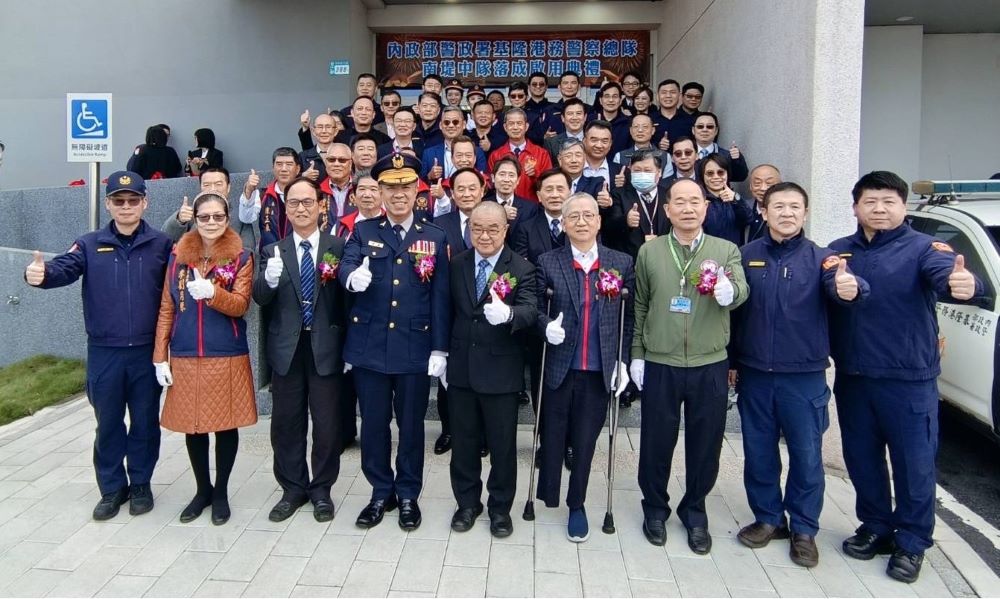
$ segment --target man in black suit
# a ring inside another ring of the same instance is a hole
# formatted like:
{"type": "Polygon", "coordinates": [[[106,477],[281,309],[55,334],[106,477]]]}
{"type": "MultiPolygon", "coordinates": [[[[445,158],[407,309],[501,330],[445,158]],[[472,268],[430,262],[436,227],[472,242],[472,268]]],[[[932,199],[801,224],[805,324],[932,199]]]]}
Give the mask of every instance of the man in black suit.
{"type": "Polygon", "coordinates": [[[651,150],[638,150],[631,155],[629,181],[613,193],[613,202],[608,223],[605,228],[607,242],[614,241],[613,245],[621,251],[627,253],[635,259],[642,244],[660,235],[668,234],[670,227],[670,223],[663,209],[667,193],[660,185],[662,170],[662,163],[659,154],[651,150]]]}
{"type": "Polygon", "coordinates": [[[517,231],[522,226],[539,213],[538,203],[516,195],[515,191],[521,172],[520,163],[514,157],[505,157],[496,162],[492,171],[494,190],[486,200],[496,202],[503,207],[507,215],[507,233],[508,241],[512,243],[517,231]]]}
{"type": "Polygon", "coordinates": [[[568,175],[557,167],[541,173],[536,180],[535,187],[542,209],[535,217],[524,223],[514,235],[513,250],[537,266],[537,262],[540,255],[564,244],[565,238],[561,224],[562,215],[561,211],[563,203],[570,195],[570,180],[568,175]]]}
{"type": "Polygon", "coordinates": [[[597,440],[608,410],[608,396],[611,389],[623,390],[628,383],[625,364],[632,337],[632,302],[622,294],[622,289],[634,290],[633,261],[629,256],[600,245],[597,240],[601,222],[597,201],[588,194],[577,193],[567,199],[562,208],[569,244],[542,255],[537,270],[538,330],[550,346],[545,366],[545,386],[540,418],[542,425],[541,459],[537,495],[549,507],[559,507],[562,449],[569,440],[577,456],[571,470],[566,500],[569,511],[567,538],[573,542],[583,542],[589,537],[589,525],[584,506],[591,467],[597,440]],[[556,318],[545,312],[548,300],[544,291],[552,288],[551,311],[556,318]],[[618,329],[623,300],[625,304],[623,329],[618,329]],[[618,358],[619,347],[623,349],[622,358],[618,358]]]}
{"type": "Polygon", "coordinates": [[[508,226],[506,212],[497,203],[487,202],[476,206],[469,219],[474,250],[460,253],[452,259],[450,280],[453,316],[448,375],[453,442],[450,472],[453,492],[459,506],[450,525],[458,532],[467,532],[483,509],[480,448],[484,434],[491,458],[491,470],[487,482],[490,531],[496,538],[509,536],[513,529],[509,512],[514,500],[516,484],[516,442],[518,399],[524,367],[524,343],[519,332],[531,329],[536,324],[535,266],[503,245],[508,226]]]}
{"type": "Polygon", "coordinates": [[[335,275],[343,252],[344,240],[319,230],[320,191],[313,181],[300,177],[285,189],[286,214],[292,228],[292,234],[262,249],[259,275],[254,282],[253,297],[264,311],[268,363],[272,370],[273,407],[271,429],[275,476],[283,491],[282,497],[269,514],[270,521],[282,522],[308,501],[313,502],[315,519],[320,522],[332,520],[335,510],[329,491],[339,476],[341,444],[339,418],[343,368],[342,351],[345,330],[344,292],[335,275]],[[308,417],[312,420],[311,480],[306,460],[308,417]]]}

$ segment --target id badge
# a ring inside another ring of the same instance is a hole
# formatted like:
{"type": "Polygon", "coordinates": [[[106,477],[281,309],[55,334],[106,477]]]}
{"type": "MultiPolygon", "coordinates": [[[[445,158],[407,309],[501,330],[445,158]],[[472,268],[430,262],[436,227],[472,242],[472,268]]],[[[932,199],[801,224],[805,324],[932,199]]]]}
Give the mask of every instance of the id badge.
{"type": "Polygon", "coordinates": [[[689,314],[691,313],[692,302],[690,298],[682,296],[673,296],[670,301],[669,311],[674,313],[689,314]]]}

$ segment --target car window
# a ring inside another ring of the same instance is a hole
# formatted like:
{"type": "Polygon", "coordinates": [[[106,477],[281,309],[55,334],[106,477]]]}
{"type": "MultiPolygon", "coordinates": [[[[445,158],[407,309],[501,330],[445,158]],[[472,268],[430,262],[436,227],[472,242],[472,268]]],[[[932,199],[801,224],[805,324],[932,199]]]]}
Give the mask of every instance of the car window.
{"type": "Polygon", "coordinates": [[[988,232],[989,232],[994,244],[994,246],[1000,249],[1000,227],[994,226],[990,227],[987,227],[988,232]]]}
{"type": "Polygon", "coordinates": [[[966,234],[950,223],[930,218],[912,217],[912,221],[923,220],[921,231],[949,244],[955,252],[964,256],[967,268],[982,279],[986,287],[986,295],[993,297],[994,293],[981,256],[966,234]]]}

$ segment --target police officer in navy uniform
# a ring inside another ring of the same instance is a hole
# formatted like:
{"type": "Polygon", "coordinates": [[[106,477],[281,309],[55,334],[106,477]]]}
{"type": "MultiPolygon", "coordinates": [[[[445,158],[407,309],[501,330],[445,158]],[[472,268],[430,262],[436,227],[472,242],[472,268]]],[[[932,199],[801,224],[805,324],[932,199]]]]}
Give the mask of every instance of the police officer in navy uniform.
{"type": "Polygon", "coordinates": [[[405,154],[395,153],[378,161],[371,174],[378,180],[385,216],[359,222],[347,243],[339,275],[344,286],[356,295],[349,318],[344,360],[351,366],[360,403],[362,421],[361,432],[362,471],[372,486],[371,500],[355,521],[364,529],[379,524],[385,512],[400,507],[399,527],[412,531],[420,525],[421,517],[417,499],[421,491],[424,460],[424,419],[429,399],[430,377],[439,377],[446,373],[451,319],[447,241],[445,232],[435,225],[417,220],[414,215],[420,161],[405,154]],[[400,435],[395,474],[392,470],[390,421],[395,412],[400,435]]]}
{"type": "Polygon", "coordinates": [[[88,334],[87,393],[98,421],[94,448],[94,462],[101,499],[93,511],[94,520],[107,520],[117,515],[120,506],[131,498],[129,514],[138,515],[153,509],[150,481],[158,456],[160,442],[159,413],[160,386],[157,382],[152,358],[154,337],[167,264],[173,243],[168,236],[148,225],[141,217],[148,206],[144,180],[134,172],[118,171],[108,177],[105,205],[112,218],[108,226],[80,237],[66,252],[45,263],[38,251],[24,273],[28,285],[46,289],[67,286],[83,276],[82,294],[85,326],[88,334]],[[127,430],[124,420],[127,408],[130,425],[127,430]]]}
{"type": "Polygon", "coordinates": [[[739,370],[739,408],[745,456],[744,479],[747,499],[756,520],[739,531],[738,541],[751,548],[763,548],[773,539],[790,539],[790,558],[798,566],[815,567],[820,555],[816,543],[825,484],[822,456],[822,437],[829,424],[827,405],[830,397],[825,371],[829,364],[828,301],[848,306],[858,305],[869,295],[868,283],[847,271],[845,262],[831,250],[819,247],[805,236],[802,229],[808,213],[808,194],[797,184],[788,182],[775,184],[762,196],[768,230],[765,236],[741,248],[742,263],[749,287],[749,299],[736,311],[732,350],[739,370]],[[784,495],[781,486],[781,463],[778,441],[783,434],[789,453],[789,470],[784,495]]]}
{"type": "Polygon", "coordinates": [[[905,221],[908,186],[897,174],[876,170],[861,177],[852,190],[854,210],[859,225],[857,232],[830,245],[857,275],[868,281],[872,293],[865,303],[851,309],[834,306],[831,315],[831,347],[837,370],[834,388],[842,434],[845,463],[856,492],[856,515],[862,526],[842,544],[845,555],[866,561],[878,554],[891,554],[886,571],[891,578],[910,583],[918,579],[925,550],[933,545],[939,396],[936,380],[941,371],[935,305],[938,300],[961,303],[984,295],[983,283],[965,268],[964,260],[948,244],[912,229],[905,221]],[[892,464],[895,510],[885,456],[886,446],[892,464]]]}

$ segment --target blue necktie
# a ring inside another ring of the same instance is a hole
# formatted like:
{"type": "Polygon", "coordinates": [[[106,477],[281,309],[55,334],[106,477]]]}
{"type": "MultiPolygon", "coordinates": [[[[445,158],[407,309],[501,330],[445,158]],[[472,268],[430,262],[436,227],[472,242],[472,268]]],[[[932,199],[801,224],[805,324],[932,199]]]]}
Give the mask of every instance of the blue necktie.
{"type": "Polygon", "coordinates": [[[560,221],[559,219],[553,219],[551,222],[551,233],[553,240],[558,240],[560,233],[559,225],[560,221]]]}
{"type": "Polygon", "coordinates": [[[404,237],[403,234],[403,227],[398,224],[392,227],[397,239],[399,243],[402,243],[404,237]]]}
{"type": "Polygon", "coordinates": [[[472,247],[470,227],[470,219],[466,219],[464,226],[464,230],[463,237],[466,249],[472,247]]]}
{"type": "Polygon", "coordinates": [[[522,151],[522,149],[518,147],[515,147],[513,151],[515,158],[519,158],[520,155],[522,151]]]}
{"type": "Polygon", "coordinates": [[[310,252],[311,248],[311,243],[307,240],[302,240],[299,245],[303,250],[300,266],[300,278],[302,297],[302,318],[304,327],[311,327],[313,323],[313,299],[315,287],[316,268],[310,252]]]}
{"type": "Polygon", "coordinates": [[[489,260],[483,258],[478,264],[475,283],[476,283],[477,300],[482,297],[485,290],[490,273],[492,269],[489,260]]]}

